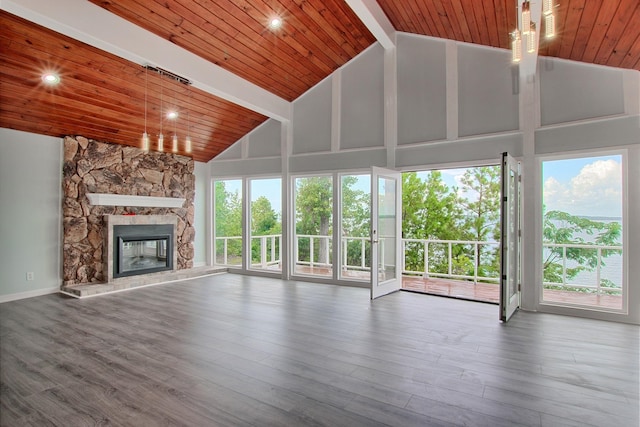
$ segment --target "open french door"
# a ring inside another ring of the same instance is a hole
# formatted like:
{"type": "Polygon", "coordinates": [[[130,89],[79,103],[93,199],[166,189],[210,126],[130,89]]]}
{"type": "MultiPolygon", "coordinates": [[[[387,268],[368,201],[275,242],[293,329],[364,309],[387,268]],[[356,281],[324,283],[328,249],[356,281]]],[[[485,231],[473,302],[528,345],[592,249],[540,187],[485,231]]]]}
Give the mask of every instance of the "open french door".
{"type": "Polygon", "coordinates": [[[501,215],[501,263],[500,312],[500,321],[507,322],[520,305],[520,226],[519,222],[520,190],[520,176],[519,163],[507,153],[503,153],[502,158],[501,215]]]}
{"type": "Polygon", "coordinates": [[[371,299],[385,295],[400,289],[402,285],[401,246],[402,232],[401,210],[402,206],[402,178],[400,172],[376,167],[372,167],[371,187],[372,185],[371,198],[372,207],[371,212],[371,299]]]}

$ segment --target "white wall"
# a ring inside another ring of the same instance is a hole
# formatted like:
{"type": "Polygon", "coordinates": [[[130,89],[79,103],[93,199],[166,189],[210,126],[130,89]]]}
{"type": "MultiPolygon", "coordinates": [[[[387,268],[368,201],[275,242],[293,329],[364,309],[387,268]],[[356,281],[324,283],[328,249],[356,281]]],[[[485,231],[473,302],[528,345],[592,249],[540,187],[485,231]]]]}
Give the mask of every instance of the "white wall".
{"type": "Polygon", "coordinates": [[[194,267],[203,266],[207,264],[206,222],[207,214],[207,198],[206,194],[208,186],[209,176],[209,170],[206,163],[198,162],[194,162],[195,187],[194,208],[194,225],[196,232],[194,242],[194,267]]]}
{"type": "Polygon", "coordinates": [[[0,128],[0,236],[2,243],[0,247],[0,302],[50,293],[59,291],[61,283],[61,184],[63,140],[59,138],[49,137],[0,128]],[[34,281],[26,281],[26,272],[34,272],[34,281]]]}

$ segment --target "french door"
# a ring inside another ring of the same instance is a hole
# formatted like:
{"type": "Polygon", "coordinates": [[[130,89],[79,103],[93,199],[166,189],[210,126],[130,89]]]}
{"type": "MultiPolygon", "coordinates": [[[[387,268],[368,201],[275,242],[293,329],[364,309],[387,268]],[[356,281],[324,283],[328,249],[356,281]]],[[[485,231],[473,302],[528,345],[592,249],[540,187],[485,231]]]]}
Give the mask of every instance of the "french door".
{"type": "Polygon", "coordinates": [[[395,171],[373,167],[371,177],[371,202],[372,206],[371,213],[371,252],[372,256],[371,293],[371,300],[401,289],[402,284],[401,252],[402,226],[401,216],[402,200],[402,181],[401,174],[395,171]]]}
{"type": "Polygon", "coordinates": [[[519,163],[507,153],[503,153],[502,157],[501,210],[501,234],[500,313],[500,321],[507,322],[520,305],[520,228],[519,217],[520,195],[520,178],[519,163]]]}

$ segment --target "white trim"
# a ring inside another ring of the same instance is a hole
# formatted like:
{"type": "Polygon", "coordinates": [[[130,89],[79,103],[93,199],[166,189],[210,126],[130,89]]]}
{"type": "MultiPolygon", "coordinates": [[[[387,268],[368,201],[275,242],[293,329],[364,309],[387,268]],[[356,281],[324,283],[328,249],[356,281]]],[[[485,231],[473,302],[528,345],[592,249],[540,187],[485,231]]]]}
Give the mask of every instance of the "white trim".
{"type": "Polygon", "coordinates": [[[543,300],[543,268],[542,259],[537,260],[538,279],[536,285],[537,311],[541,312],[629,323],[638,324],[637,318],[638,314],[630,301],[631,297],[630,292],[630,255],[631,249],[629,235],[629,166],[629,150],[625,148],[602,148],[586,149],[569,152],[565,151],[560,153],[539,155],[535,156],[540,177],[537,181],[538,185],[537,190],[538,203],[539,209],[536,209],[536,220],[539,225],[536,242],[537,252],[542,254],[542,234],[543,212],[541,208],[544,195],[541,178],[543,163],[548,161],[567,160],[617,155],[621,157],[622,175],[622,193],[621,197],[622,207],[622,255],[623,259],[622,270],[622,307],[617,309],[587,305],[583,305],[543,300]]]}
{"type": "MultiPolygon", "coordinates": [[[[342,151],[341,148],[341,132],[342,128],[341,117],[342,95],[342,69],[338,69],[331,75],[332,79],[331,81],[332,87],[331,110],[331,144],[330,151],[324,151],[333,153],[342,151]]],[[[293,154],[294,155],[304,155],[304,153],[293,154]]]]}
{"type": "Polygon", "coordinates": [[[88,193],[86,195],[91,205],[98,206],[117,206],[140,207],[152,207],[175,208],[182,208],[186,198],[159,197],[149,196],[143,196],[97,193],[88,193]]]}
{"type": "Polygon", "coordinates": [[[459,96],[458,92],[459,88],[458,71],[458,45],[455,41],[447,40],[445,46],[445,58],[446,66],[445,70],[446,76],[445,80],[446,88],[446,141],[454,141],[459,139],[459,115],[458,111],[459,103],[459,96]]]}
{"type": "Polygon", "coordinates": [[[364,23],[385,50],[391,49],[395,47],[395,28],[385,13],[376,1],[368,0],[345,0],[349,6],[356,14],[360,20],[364,23]]]}
{"type": "Polygon", "coordinates": [[[60,291],[60,287],[54,287],[52,288],[46,288],[35,290],[4,295],[0,295],[0,303],[10,302],[11,301],[29,298],[41,296],[56,293],[60,291]]]}

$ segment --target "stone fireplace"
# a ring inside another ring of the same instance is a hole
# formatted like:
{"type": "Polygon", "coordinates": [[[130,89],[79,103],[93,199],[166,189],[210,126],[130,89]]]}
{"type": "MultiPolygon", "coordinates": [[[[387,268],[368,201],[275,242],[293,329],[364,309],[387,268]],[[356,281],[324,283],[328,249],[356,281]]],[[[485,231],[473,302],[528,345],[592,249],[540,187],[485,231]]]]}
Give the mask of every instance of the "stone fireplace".
{"type": "MultiPolygon", "coordinates": [[[[171,251],[171,273],[193,268],[195,230],[193,226],[195,186],[194,161],[190,158],[170,153],[146,152],[138,148],[91,140],[79,136],[64,138],[63,194],[63,290],[82,285],[102,285],[115,280],[123,283],[134,278],[139,282],[146,280],[143,275],[114,277],[113,262],[113,241],[109,240],[114,224],[122,225],[131,224],[146,225],[171,224],[174,232],[171,251]]],[[[150,251],[154,244],[149,242],[146,249],[150,251]]],[[[130,244],[129,248],[142,247],[138,244],[130,244]]],[[[159,252],[156,261],[163,259],[159,252]]]]}

